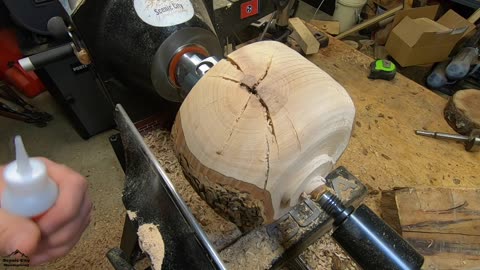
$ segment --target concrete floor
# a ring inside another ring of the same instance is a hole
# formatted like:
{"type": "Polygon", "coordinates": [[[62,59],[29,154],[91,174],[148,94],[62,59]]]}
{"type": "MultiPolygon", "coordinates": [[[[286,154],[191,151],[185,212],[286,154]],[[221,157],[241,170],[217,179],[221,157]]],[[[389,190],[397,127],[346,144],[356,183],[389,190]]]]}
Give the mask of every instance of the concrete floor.
{"type": "Polygon", "coordinates": [[[0,116],[0,165],[11,161],[14,157],[12,140],[15,135],[21,135],[24,141],[27,150],[31,156],[44,156],[57,162],[65,164],[85,176],[89,184],[89,190],[94,206],[91,224],[76,247],[65,257],[35,269],[112,269],[104,255],[111,248],[119,245],[122,231],[125,212],[121,199],[124,177],[123,172],[110,146],[108,137],[116,131],[105,132],[85,141],[74,130],[60,108],[48,93],[44,93],[30,101],[32,104],[41,110],[53,114],[55,118],[47,127],[39,128],[33,125],[5,118],[0,116]]]}

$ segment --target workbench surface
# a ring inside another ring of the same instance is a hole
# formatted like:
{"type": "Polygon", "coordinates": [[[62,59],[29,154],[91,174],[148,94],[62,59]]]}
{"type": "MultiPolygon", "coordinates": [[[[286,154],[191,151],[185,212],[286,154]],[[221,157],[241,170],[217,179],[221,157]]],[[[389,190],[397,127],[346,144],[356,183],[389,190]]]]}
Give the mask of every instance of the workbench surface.
{"type": "MultiPolygon", "coordinates": [[[[480,153],[465,152],[463,144],[452,141],[444,141],[415,135],[414,130],[421,129],[451,133],[456,133],[444,120],[443,113],[447,100],[398,73],[393,81],[371,80],[367,78],[372,59],[335,38],[330,38],[330,46],[307,58],[312,62],[324,70],[344,87],[353,99],[356,109],[356,119],[350,143],[337,165],[343,165],[366,185],[370,191],[365,203],[381,216],[390,212],[386,203],[388,197],[382,198],[382,192],[398,187],[425,187],[478,188],[472,192],[478,195],[480,183],[479,169],[480,153]]],[[[416,220],[420,223],[415,228],[428,233],[419,233],[427,243],[422,247],[425,258],[424,269],[473,269],[480,261],[479,237],[478,233],[467,234],[465,230],[478,225],[478,209],[472,212],[462,209],[450,211],[442,208],[436,220],[426,220],[420,215],[416,220]],[[440,213],[451,213],[452,220],[440,213]]],[[[406,208],[411,207],[436,209],[437,202],[426,198],[421,202],[421,198],[417,201],[412,201],[401,207],[406,208]]],[[[454,191],[446,192],[445,205],[455,200],[454,191]]],[[[476,209],[476,200],[469,200],[462,204],[476,209]]],[[[410,223],[404,225],[408,228],[410,223]]]]}
{"type": "MultiPolygon", "coordinates": [[[[386,190],[396,187],[478,187],[480,183],[478,173],[480,153],[465,152],[463,144],[450,141],[437,140],[415,135],[413,130],[418,129],[455,133],[443,118],[443,111],[447,100],[398,73],[393,81],[373,80],[368,79],[369,65],[374,60],[334,38],[330,38],[329,46],[306,58],[324,70],[344,87],[353,99],[356,109],[356,119],[350,144],[337,165],[343,165],[363,182],[367,184],[371,192],[386,190]]],[[[367,203],[377,211],[378,199],[367,203]]]]}

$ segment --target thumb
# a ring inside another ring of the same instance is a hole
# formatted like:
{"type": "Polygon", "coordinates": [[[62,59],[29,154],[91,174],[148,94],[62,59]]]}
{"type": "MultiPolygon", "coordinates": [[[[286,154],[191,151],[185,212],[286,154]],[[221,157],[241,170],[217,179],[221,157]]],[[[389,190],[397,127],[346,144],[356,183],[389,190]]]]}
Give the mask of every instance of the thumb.
{"type": "Polygon", "coordinates": [[[17,250],[23,253],[27,256],[31,256],[35,253],[38,243],[40,242],[41,234],[39,227],[32,221],[28,219],[13,215],[0,208],[0,256],[6,256],[17,250]]]}

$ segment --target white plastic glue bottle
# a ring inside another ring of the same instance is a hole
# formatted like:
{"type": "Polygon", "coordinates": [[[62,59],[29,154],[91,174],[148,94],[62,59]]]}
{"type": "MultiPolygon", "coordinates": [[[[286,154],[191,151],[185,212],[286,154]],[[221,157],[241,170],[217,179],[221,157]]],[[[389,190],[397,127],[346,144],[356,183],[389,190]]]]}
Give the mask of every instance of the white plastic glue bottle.
{"type": "Polygon", "coordinates": [[[47,173],[46,165],[41,160],[33,158],[29,158],[26,151],[20,136],[15,136],[16,160],[7,165],[4,171],[5,188],[1,196],[0,207],[12,214],[24,217],[35,219],[43,214],[54,205],[58,195],[58,188],[55,182],[51,180],[47,173]]]}

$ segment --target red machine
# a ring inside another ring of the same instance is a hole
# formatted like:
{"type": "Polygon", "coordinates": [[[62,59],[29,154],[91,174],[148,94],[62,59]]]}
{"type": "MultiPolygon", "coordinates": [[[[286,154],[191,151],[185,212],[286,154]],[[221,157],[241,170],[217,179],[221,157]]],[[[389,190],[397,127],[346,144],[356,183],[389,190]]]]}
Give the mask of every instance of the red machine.
{"type": "Polygon", "coordinates": [[[17,60],[23,57],[18,45],[16,38],[15,33],[12,29],[5,28],[0,30],[0,40],[3,40],[0,44],[0,51],[2,52],[0,55],[0,79],[14,86],[18,90],[28,97],[34,97],[44,91],[45,87],[36,74],[32,71],[26,72],[21,66],[17,64],[17,60]]]}

